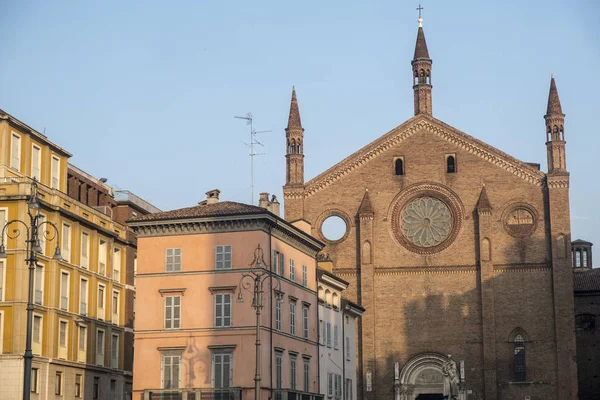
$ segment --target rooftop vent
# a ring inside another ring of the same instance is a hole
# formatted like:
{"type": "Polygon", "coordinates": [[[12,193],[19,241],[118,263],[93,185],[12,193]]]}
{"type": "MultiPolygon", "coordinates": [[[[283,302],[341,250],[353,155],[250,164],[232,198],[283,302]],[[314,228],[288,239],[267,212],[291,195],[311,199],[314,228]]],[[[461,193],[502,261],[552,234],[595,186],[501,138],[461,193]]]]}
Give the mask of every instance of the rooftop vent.
{"type": "Polygon", "coordinates": [[[206,199],[205,204],[211,204],[219,202],[219,197],[220,191],[219,189],[216,189],[206,192],[206,199]]]}

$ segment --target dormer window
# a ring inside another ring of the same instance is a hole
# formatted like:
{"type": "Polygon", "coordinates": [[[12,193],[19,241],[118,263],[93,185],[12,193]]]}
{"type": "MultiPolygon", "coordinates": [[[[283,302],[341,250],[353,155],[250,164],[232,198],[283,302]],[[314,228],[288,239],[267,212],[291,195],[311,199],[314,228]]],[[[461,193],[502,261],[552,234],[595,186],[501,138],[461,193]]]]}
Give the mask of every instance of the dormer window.
{"type": "Polygon", "coordinates": [[[446,154],[446,159],[447,173],[456,173],[457,170],[456,165],[456,156],[453,154],[448,154],[447,156],[446,154]]]}
{"type": "Polygon", "coordinates": [[[396,157],[394,160],[395,175],[400,176],[400,175],[404,175],[404,162],[403,157],[396,157]]]}

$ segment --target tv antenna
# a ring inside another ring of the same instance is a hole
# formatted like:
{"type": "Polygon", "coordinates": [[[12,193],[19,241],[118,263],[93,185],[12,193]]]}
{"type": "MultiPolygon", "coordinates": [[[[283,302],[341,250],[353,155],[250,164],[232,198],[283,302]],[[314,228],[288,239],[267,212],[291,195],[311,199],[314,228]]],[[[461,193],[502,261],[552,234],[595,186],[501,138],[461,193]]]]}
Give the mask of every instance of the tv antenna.
{"type": "Polygon", "coordinates": [[[254,205],[254,157],[267,154],[263,152],[259,153],[255,152],[255,146],[259,146],[264,147],[264,145],[256,139],[256,135],[260,133],[264,133],[271,132],[270,130],[264,131],[256,131],[253,126],[253,115],[249,112],[244,116],[236,116],[233,118],[239,119],[246,120],[246,125],[250,127],[250,142],[242,142],[251,149],[249,154],[251,162],[250,168],[251,182],[251,202],[250,204],[254,205]]]}

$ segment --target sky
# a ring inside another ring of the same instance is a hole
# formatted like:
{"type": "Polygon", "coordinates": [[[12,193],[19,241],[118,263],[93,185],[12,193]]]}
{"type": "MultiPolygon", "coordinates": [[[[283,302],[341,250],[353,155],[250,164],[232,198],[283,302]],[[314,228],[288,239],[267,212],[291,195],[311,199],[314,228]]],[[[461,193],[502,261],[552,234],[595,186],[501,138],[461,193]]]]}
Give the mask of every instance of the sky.
{"type": "MultiPolygon", "coordinates": [[[[205,198],[205,192],[219,187],[222,200],[251,202],[249,142],[249,126],[235,117],[252,113],[258,139],[263,145],[255,159],[255,203],[260,191],[275,193],[281,200],[285,174],[285,135],[292,85],[296,86],[305,138],[305,180],[315,176],[413,116],[411,68],[417,29],[417,1],[210,1],[3,1],[0,16],[0,108],[43,133],[73,154],[71,163],[95,176],[105,177],[113,188],[130,190],[163,210],[191,206],[205,198]]],[[[593,0],[470,0],[422,0],[424,28],[433,65],[433,116],[523,161],[540,163],[547,170],[544,123],[550,77],[554,72],[564,113],[568,171],[571,175],[572,236],[600,244],[600,184],[598,164],[600,141],[597,117],[600,111],[600,2],[593,0]]]]}

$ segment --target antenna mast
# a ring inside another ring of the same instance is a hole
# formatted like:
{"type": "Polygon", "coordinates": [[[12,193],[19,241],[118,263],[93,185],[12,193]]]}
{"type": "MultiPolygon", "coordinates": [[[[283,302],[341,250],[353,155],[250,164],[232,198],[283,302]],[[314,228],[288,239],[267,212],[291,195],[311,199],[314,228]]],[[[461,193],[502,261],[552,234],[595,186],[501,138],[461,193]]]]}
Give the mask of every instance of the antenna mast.
{"type": "Polygon", "coordinates": [[[244,117],[238,116],[233,117],[237,119],[247,120],[246,125],[250,126],[250,143],[242,142],[251,149],[249,153],[251,162],[250,168],[251,182],[251,202],[250,204],[254,205],[254,157],[257,156],[267,154],[265,153],[255,153],[255,146],[258,145],[264,148],[264,145],[256,139],[256,134],[269,132],[271,131],[256,131],[253,127],[253,117],[249,111],[244,117]]]}

